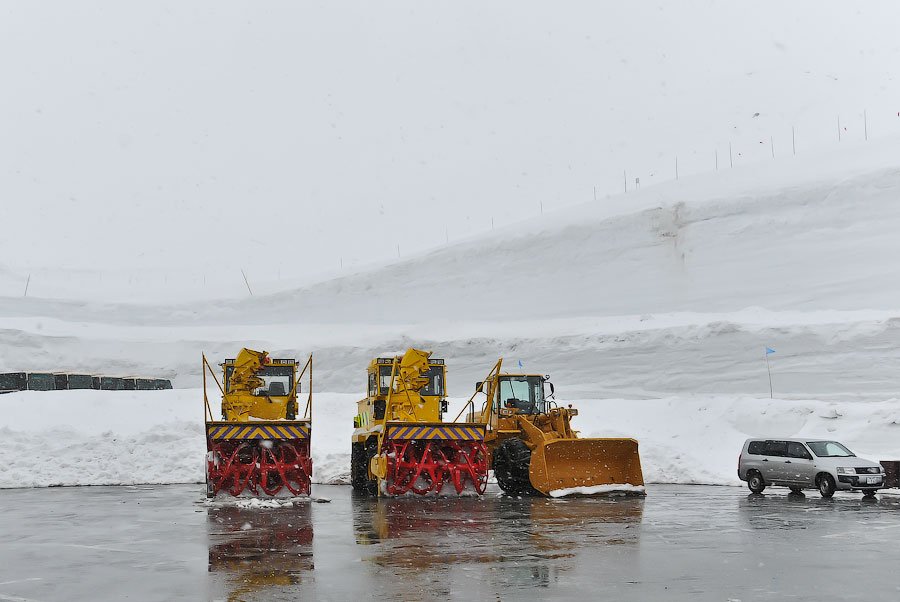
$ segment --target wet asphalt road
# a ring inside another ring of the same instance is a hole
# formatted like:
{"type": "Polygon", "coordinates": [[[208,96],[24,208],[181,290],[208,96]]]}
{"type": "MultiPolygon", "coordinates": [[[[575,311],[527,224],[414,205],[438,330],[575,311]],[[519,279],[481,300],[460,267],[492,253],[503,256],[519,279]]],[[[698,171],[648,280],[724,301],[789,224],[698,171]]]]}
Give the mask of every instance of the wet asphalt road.
{"type": "Polygon", "coordinates": [[[332,500],[328,503],[303,502],[289,508],[253,509],[203,505],[203,486],[65,488],[0,491],[0,601],[142,600],[256,600],[449,599],[484,600],[554,599],[641,600],[900,600],[900,498],[888,495],[864,502],[858,494],[839,494],[827,501],[812,493],[800,498],[779,491],[751,497],[745,489],[698,486],[649,486],[647,498],[509,499],[492,490],[483,499],[357,499],[348,487],[315,486],[313,495],[332,500]]]}

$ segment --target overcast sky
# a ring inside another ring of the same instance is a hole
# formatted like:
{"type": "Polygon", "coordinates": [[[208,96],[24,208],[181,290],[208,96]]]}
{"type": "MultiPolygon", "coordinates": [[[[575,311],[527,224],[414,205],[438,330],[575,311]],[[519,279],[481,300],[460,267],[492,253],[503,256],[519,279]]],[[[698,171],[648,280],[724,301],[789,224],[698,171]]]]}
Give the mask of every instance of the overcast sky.
{"type": "Polygon", "coordinates": [[[864,109],[870,136],[900,135],[900,43],[896,31],[900,11],[895,2],[398,2],[89,2],[0,0],[0,195],[5,233],[0,241],[0,265],[19,274],[42,269],[181,269],[214,274],[230,255],[260,278],[320,273],[377,260],[409,254],[499,226],[578,203],[622,191],[624,175],[644,186],[674,178],[676,155],[681,176],[709,171],[728,164],[728,144],[738,165],[763,160],[789,155],[793,125],[799,153],[836,143],[839,115],[845,141],[862,139],[864,109]]]}

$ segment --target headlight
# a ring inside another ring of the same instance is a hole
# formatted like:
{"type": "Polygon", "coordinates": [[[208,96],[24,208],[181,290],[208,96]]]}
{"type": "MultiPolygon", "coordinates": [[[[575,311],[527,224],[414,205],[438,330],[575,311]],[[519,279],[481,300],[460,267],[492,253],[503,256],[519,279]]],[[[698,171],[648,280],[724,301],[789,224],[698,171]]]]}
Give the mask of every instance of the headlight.
{"type": "Polygon", "coordinates": [[[837,469],[837,473],[840,474],[856,474],[855,468],[849,467],[838,467],[837,469]]]}

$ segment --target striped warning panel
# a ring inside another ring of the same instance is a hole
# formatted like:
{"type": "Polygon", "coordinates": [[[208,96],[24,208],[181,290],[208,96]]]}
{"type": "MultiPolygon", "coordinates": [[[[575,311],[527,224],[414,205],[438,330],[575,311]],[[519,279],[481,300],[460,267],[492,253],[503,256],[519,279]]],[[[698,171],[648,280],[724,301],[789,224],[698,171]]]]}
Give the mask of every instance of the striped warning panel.
{"type": "Polygon", "coordinates": [[[310,435],[310,424],[273,424],[269,425],[255,423],[251,424],[243,423],[207,423],[207,435],[210,440],[257,440],[261,439],[272,440],[286,440],[307,439],[310,435]]]}
{"type": "Polygon", "coordinates": [[[484,437],[484,427],[480,425],[476,426],[447,424],[431,425],[389,426],[387,435],[389,439],[412,440],[444,440],[481,441],[484,437]]]}

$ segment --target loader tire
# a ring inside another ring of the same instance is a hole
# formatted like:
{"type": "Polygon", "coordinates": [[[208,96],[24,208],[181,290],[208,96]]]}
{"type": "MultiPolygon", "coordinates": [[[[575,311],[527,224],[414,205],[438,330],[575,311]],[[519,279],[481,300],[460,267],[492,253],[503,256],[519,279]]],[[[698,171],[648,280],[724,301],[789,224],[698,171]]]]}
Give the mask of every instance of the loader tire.
{"type": "Polygon", "coordinates": [[[538,495],[539,493],[532,487],[529,476],[529,469],[531,457],[531,451],[521,439],[511,438],[501,443],[494,451],[492,465],[495,477],[502,491],[508,495],[538,495]]]}
{"type": "Polygon", "coordinates": [[[368,493],[368,477],[366,464],[367,460],[365,447],[363,443],[351,443],[351,482],[352,486],[355,491],[368,493]]]}

